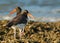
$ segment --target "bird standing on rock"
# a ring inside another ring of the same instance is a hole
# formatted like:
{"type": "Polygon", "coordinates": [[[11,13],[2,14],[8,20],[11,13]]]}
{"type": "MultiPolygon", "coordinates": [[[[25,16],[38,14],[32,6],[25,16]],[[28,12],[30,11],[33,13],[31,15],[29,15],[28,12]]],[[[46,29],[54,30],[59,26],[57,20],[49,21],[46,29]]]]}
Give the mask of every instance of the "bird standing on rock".
{"type": "MultiPolygon", "coordinates": [[[[29,13],[28,10],[21,11],[23,10],[19,7],[16,8],[15,9],[11,11],[9,15],[10,15],[16,12],[17,13],[16,17],[15,17],[10,21],[8,22],[6,26],[9,28],[10,27],[14,25],[23,24],[25,24],[25,26],[28,20],[28,16],[33,19],[35,18],[32,16],[33,15],[29,13]]],[[[24,30],[24,28],[22,29],[24,30]]],[[[23,31],[23,32],[24,32],[25,31],[23,31]]]]}

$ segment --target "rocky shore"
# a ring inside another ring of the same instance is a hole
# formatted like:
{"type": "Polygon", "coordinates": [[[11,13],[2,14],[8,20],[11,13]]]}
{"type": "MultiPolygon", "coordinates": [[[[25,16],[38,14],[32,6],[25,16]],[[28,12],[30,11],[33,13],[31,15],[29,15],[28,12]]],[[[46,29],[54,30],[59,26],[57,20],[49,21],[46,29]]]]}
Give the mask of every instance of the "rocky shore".
{"type": "Polygon", "coordinates": [[[26,26],[24,31],[24,35],[23,36],[22,35],[20,39],[19,34],[19,29],[20,28],[16,27],[16,36],[14,38],[14,29],[13,28],[9,28],[9,30],[5,28],[7,27],[2,26],[8,23],[10,21],[4,20],[0,20],[0,43],[60,43],[60,21],[58,22],[39,22],[29,21],[26,26]]]}

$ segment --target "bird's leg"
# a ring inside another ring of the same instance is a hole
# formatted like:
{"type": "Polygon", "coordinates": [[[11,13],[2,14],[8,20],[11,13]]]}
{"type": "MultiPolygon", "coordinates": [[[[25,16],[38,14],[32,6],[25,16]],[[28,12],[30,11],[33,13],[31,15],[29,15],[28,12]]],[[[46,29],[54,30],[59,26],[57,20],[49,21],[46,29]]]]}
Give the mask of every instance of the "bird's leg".
{"type": "Polygon", "coordinates": [[[22,37],[21,31],[22,31],[19,27],[19,33],[20,39],[21,41],[21,35],[22,37]]]}
{"type": "Polygon", "coordinates": [[[14,40],[16,37],[16,27],[14,26],[10,27],[14,30],[14,40]]]}
{"type": "Polygon", "coordinates": [[[19,28],[19,33],[20,39],[21,41],[21,38],[24,34],[24,26],[23,28],[19,28]]]}
{"type": "Polygon", "coordinates": [[[24,34],[24,30],[26,25],[24,24],[22,31],[23,36],[24,34]]]}

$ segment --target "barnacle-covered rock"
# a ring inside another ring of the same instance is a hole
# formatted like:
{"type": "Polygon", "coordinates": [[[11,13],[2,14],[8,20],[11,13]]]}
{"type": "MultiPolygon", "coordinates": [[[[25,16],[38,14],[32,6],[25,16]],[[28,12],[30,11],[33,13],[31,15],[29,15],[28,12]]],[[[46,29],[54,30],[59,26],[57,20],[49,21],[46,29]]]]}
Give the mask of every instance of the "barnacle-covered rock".
{"type": "Polygon", "coordinates": [[[6,27],[2,25],[5,25],[10,21],[6,20],[0,20],[0,43],[60,43],[60,21],[58,22],[39,22],[29,21],[26,25],[24,29],[24,35],[22,37],[20,33],[20,28],[16,26],[15,25],[15,29],[11,27],[10,28],[6,28],[6,27]]]}

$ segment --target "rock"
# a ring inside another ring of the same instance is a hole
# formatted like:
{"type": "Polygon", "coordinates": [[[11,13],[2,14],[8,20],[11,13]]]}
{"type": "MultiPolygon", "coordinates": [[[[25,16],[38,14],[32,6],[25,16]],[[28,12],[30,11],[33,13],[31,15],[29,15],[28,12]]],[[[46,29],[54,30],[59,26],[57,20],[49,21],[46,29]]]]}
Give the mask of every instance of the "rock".
{"type": "Polygon", "coordinates": [[[60,43],[60,21],[58,22],[39,22],[29,21],[25,27],[24,31],[24,35],[23,36],[22,35],[20,39],[20,34],[19,30],[20,28],[19,27],[15,27],[15,31],[14,29],[10,27],[11,28],[8,28],[4,26],[2,26],[6,24],[10,21],[6,20],[0,20],[0,43],[60,43]]]}

